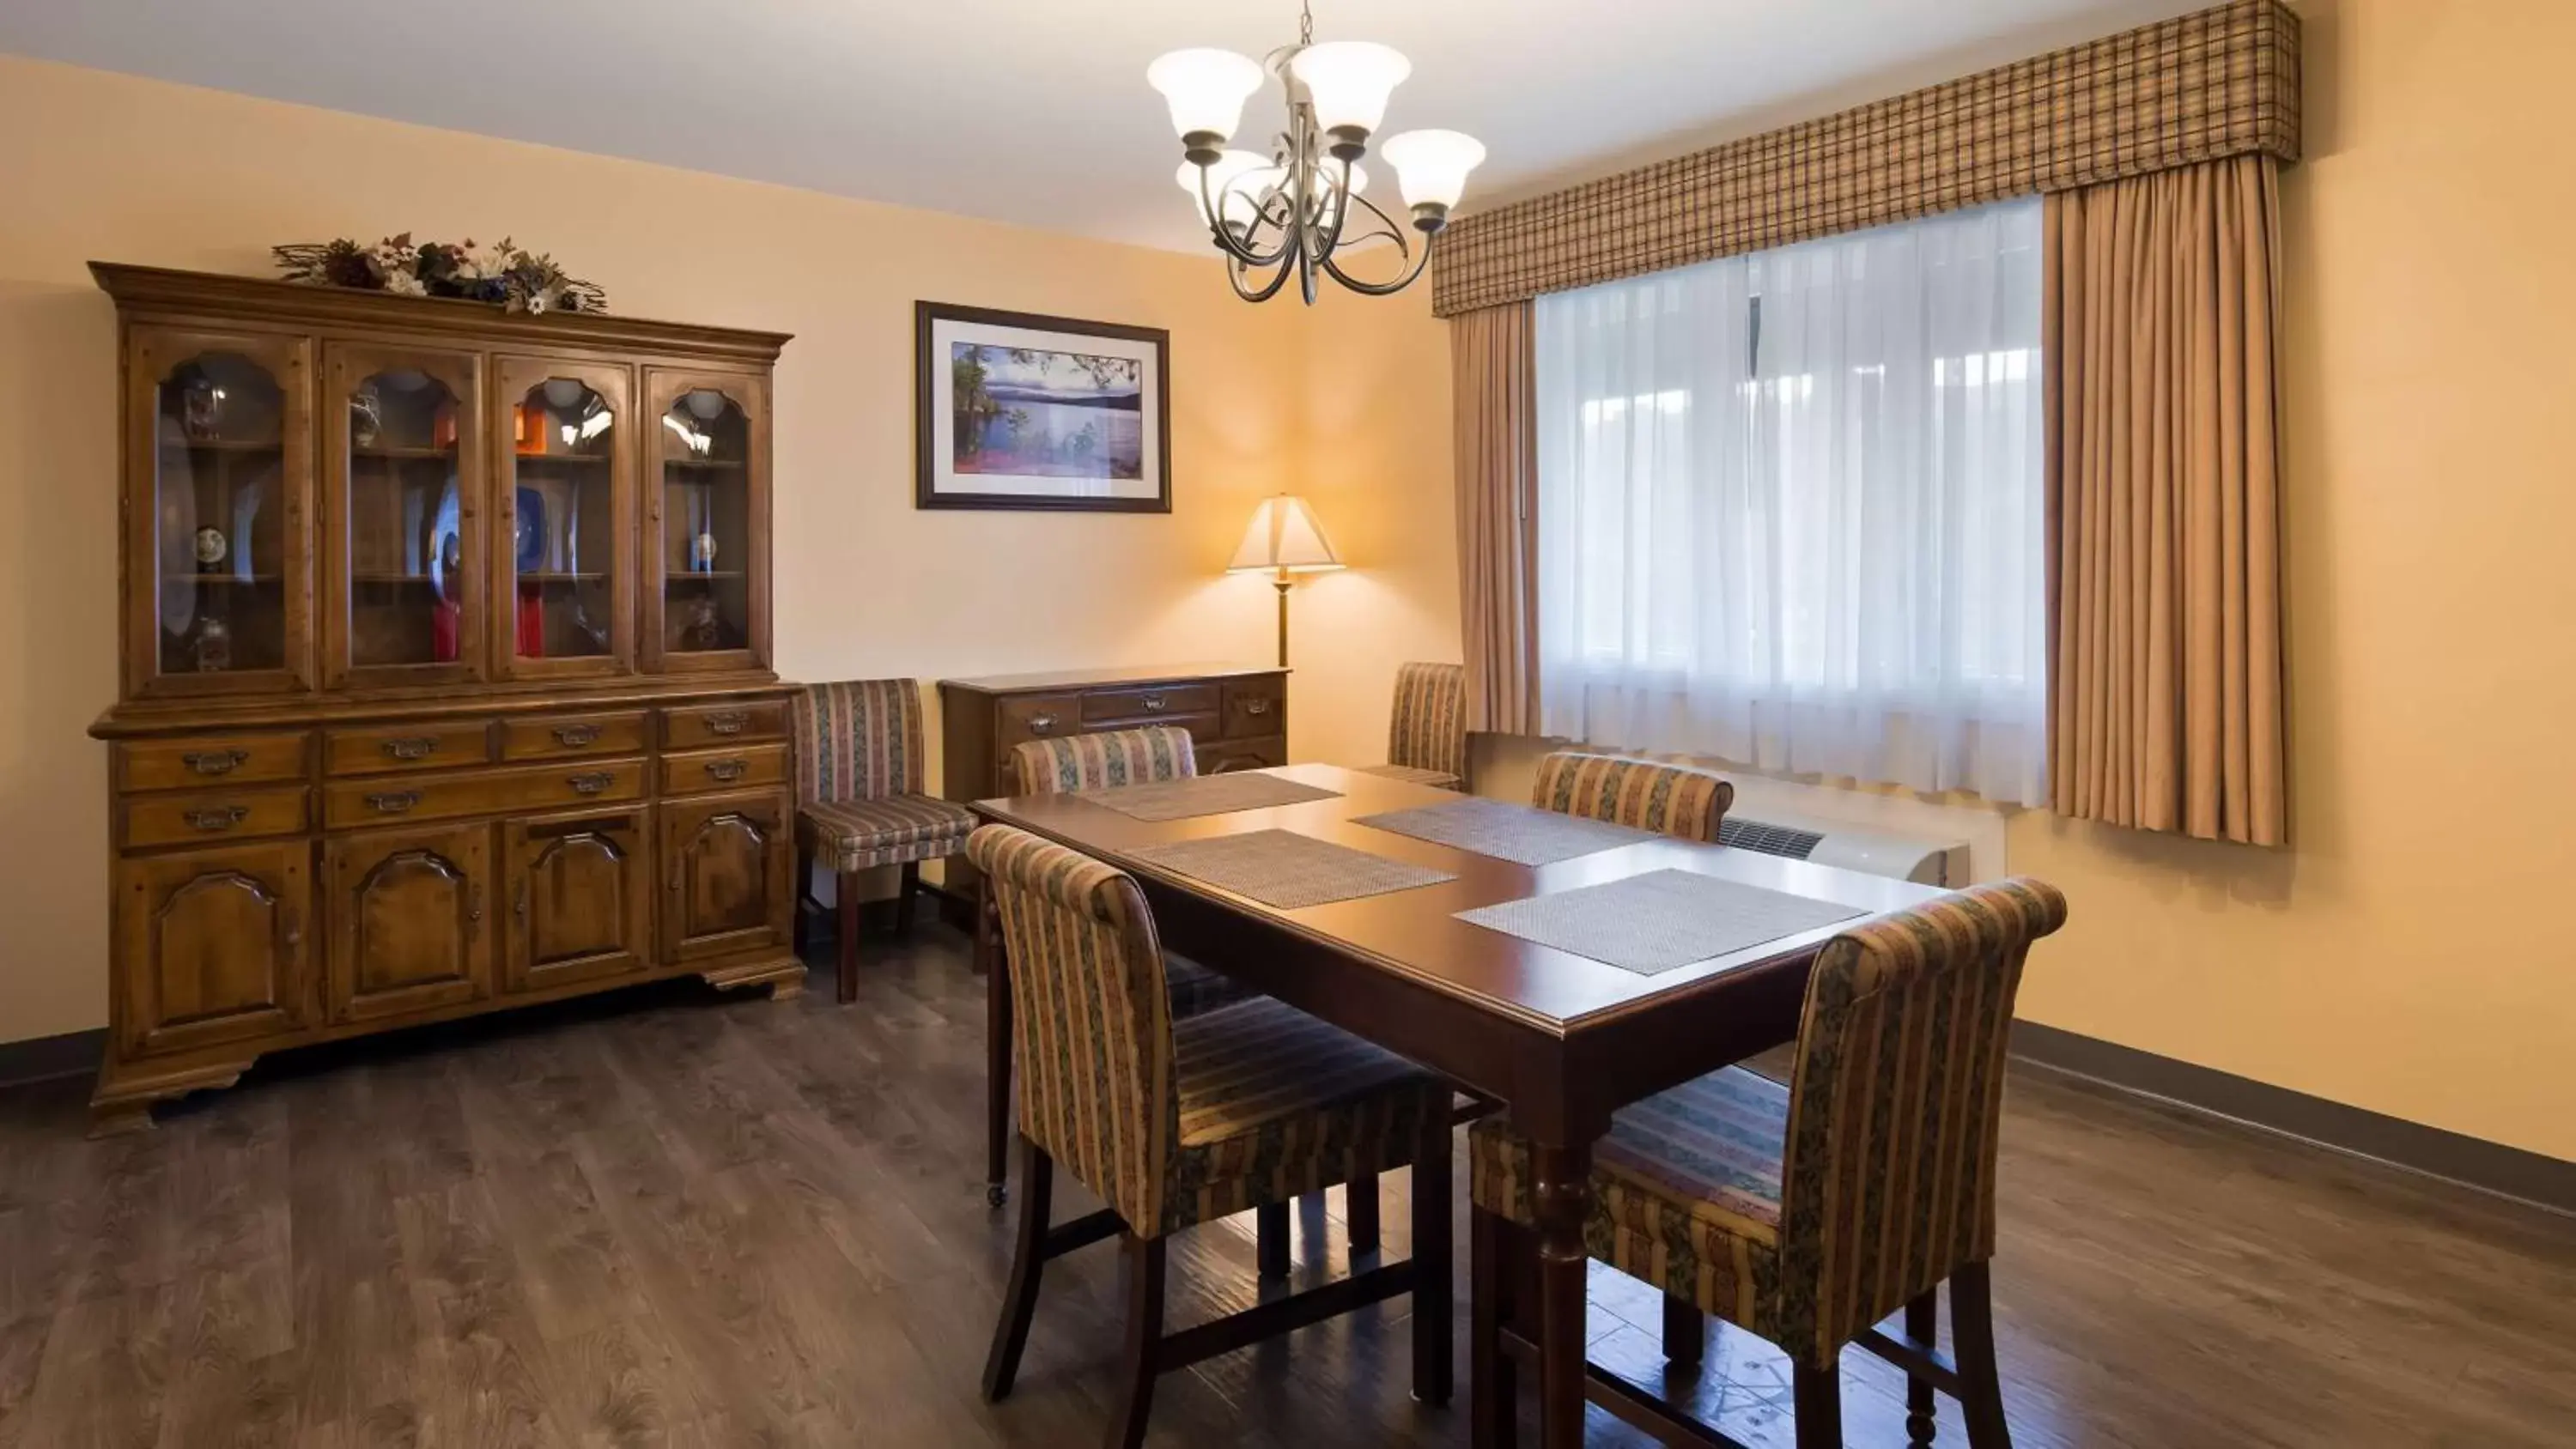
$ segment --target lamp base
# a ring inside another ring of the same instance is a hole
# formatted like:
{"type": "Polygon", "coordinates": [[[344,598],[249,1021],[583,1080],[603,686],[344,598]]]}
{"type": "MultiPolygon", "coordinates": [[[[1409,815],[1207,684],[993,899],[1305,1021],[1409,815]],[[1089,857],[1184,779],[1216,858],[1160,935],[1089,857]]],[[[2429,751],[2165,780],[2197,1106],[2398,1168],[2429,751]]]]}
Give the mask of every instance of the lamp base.
{"type": "Polygon", "coordinates": [[[1291,579],[1287,570],[1281,569],[1274,581],[1274,586],[1277,591],[1277,662],[1282,669],[1287,668],[1289,660],[1289,594],[1291,579]]]}

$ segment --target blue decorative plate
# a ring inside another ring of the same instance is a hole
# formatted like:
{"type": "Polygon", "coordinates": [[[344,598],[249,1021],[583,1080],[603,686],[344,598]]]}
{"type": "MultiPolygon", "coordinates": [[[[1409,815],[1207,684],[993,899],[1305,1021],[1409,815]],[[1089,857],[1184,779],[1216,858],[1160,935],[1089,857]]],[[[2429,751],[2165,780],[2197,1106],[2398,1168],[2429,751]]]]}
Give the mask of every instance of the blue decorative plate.
{"type": "Polygon", "coordinates": [[[544,497],[534,489],[522,486],[516,489],[516,526],[515,545],[517,569],[520,573],[540,572],[545,566],[547,527],[547,513],[544,497]]]}

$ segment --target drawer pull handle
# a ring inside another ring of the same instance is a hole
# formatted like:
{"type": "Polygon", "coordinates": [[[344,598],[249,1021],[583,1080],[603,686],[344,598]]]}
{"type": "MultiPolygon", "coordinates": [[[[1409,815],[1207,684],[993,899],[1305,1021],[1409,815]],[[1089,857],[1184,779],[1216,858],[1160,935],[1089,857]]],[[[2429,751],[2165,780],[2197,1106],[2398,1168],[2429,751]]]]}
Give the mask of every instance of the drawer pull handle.
{"type": "Polygon", "coordinates": [[[421,798],[417,791],[400,791],[396,792],[374,793],[365,796],[365,802],[370,809],[382,814],[403,814],[414,808],[421,798]]]}
{"type": "Polygon", "coordinates": [[[615,777],[611,772],[601,771],[568,776],[566,783],[576,794],[587,796],[599,794],[614,784],[615,777]]]}
{"type": "Polygon", "coordinates": [[[247,806],[229,806],[188,810],[185,814],[186,821],[198,831],[217,832],[230,829],[242,822],[250,814],[247,806]]]}
{"type": "Polygon", "coordinates": [[[248,750],[230,749],[221,751],[189,752],[182,756],[183,762],[194,773],[207,776],[220,776],[228,774],[251,759],[248,750]]]}
{"type": "Polygon", "coordinates": [[[706,773],[716,781],[729,783],[740,779],[746,771],[747,761],[740,759],[709,760],[704,766],[706,773]]]}
{"type": "Polygon", "coordinates": [[[583,748],[599,740],[601,730],[597,725],[589,724],[555,726],[552,732],[559,745],[566,748],[583,748]]]}
{"type": "Polygon", "coordinates": [[[1256,716],[1266,715],[1271,707],[1271,701],[1265,697],[1257,697],[1244,700],[1243,707],[1246,713],[1256,716]]]}
{"type": "Polygon", "coordinates": [[[1167,709],[1168,701],[1166,697],[1161,695],[1146,695],[1141,697],[1142,704],[1148,712],[1161,712],[1167,709]]]}
{"type": "Polygon", "coordinates": [[[748,725],[748,716],[740,712],[725,712],[704,716],[704,724],[711,734],[726,736],[739,735],[748,725]]]}
{"type": "Polygon", "coordinates": [[[1058,722],[1057,716],[1050,712],[1041,712],[1030,715],[1027,724],[1033,734],[1045,734],[1052,730],[1058,722]]]}
{"type": "Polygon", "coordinates": [[[440,743],[435,736],[416,736],[390,739],[383,741],[381,747],[384,753],[391,758],[402,761],[413,761],[425,758],[434,753],[440,743]]]}

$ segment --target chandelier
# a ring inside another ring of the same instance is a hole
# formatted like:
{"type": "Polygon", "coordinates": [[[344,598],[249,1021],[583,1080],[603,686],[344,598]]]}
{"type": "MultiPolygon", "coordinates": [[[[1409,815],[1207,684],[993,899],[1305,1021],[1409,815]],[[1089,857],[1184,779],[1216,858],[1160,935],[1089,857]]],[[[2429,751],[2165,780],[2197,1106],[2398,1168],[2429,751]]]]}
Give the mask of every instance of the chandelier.
{"type": "Polygon", "coordinates": [[[1394,90],[1411,72],[1411,62],[1388,46],[1365,42],[1313,42],[1311,10],[1305,10],[1297,43],[1272,52],[1264,64],[1230,51],[1204,48],[1176,50],[1153,61],[1146,80],[1165,97],[1186,158],[1176,174],[1222,254],[1236,295],[1253,302],[1267,301],[1294,275],[1307,305],[1316,301],[1318,272],[1358,293],[1384,296],[1401,290],[1422,274],[1436,238],[1486,149],[1471,137],[1449,130],[1416,130],[1389,137],[1378,149],[1396,173],[1419,245],[1364,192],[1369,177],[1360,165],[1394,90]],[[1268,155],[1226,147],[1241,122],[1244,104],[1263,84],[1265,72],[1277,75],[1285,93],[1287,122],[1268,155]],[[1393,243],[1396,274],[1382,281],[1354,277],[1339,264],[1342,251],[1380,238],[1393,243]]]}

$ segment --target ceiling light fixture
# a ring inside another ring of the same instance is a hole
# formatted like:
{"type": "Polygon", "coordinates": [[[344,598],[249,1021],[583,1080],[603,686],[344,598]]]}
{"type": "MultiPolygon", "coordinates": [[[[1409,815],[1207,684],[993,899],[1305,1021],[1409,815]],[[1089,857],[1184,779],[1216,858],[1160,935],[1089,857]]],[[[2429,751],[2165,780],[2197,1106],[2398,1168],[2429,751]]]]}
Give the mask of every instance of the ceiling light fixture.
{"type": "Polygon", "coordinates": [[[1360,294],[1389,295],[1418,278],[1471,170],[1486,157],[1483,145],[1454,130],[1416,130],[1388,138],[1379,149],[1397,176],[1419,243],[1365,195],[1366,173],[1359,166],[1395,87],[1410,74],[1411,63],[1390,47],[1366,42],[1313,42],[1311,10],[1301,8],[1300,39],[1270,54],[1267,66],[1231,51],[1201,48],[1169,52],[1148,66],[1147,81],[1166,98],[1186,155],[1176,180],[1193,198],[1212,239],[1227,258],[1229,281],[1245,301],[1265,302],[1295,275],[1306,304],[1316,301],[1318,271],[1360,294]],[[1241,122],[1244,104],[1263,84],[1265,72],[1276,75],[1286,92],[1288,121],[1268,156],[1226,147],[1241,122]],[[1341,249],[1382,238],[1395,244],[1398,274],[1384,282],[1353,278],[1336,262],[1341,249]],[[1352,225],[1355,209],[1375,219],[1352,225]]]}

